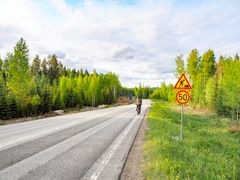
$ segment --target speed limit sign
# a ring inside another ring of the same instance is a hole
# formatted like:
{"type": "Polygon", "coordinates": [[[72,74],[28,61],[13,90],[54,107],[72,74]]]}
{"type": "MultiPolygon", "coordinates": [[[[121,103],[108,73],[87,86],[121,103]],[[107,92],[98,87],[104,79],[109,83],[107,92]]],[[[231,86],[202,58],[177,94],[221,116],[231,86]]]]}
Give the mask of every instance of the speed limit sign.
{"type": "Polygon", "coordinates": [[[176,99],[179,104],[185,104],[190,100],[190,96],[188,92],[183,90],[179,91],[176,95],[176,99]]]}

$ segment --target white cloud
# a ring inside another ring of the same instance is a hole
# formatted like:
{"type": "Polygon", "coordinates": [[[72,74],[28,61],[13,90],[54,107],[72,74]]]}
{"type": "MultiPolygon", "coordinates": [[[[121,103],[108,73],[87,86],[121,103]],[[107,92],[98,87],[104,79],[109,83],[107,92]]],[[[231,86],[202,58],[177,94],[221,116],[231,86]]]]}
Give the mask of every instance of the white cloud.
{"type": "Polygon", "coordinates": [[[28,0],[2,0],[0,3],[0,52],[1,56],[5,56],[7,52],[12,51],[14,45],[19,38],[23,37],[29,45],[31,56],[38,54],[42,57],[47,56],[49,52],[58,54],[64,64],[70,67],[96,69],[104,72],[109,71],[113,71],[119,74],[122,84],[128,86],[134,86],[141,82],[147,85],[158,86],[161,82],[174,83],[175,79],[173,74],[175,69],[174,58],[181,53],[187,56],[191,49],[196,48],[202,53],[210,48],[214,49],[217,55],[232,55],[239,51],[240,27],[238,12],[240,5],[238,2],[225,0],[215,1],[204,1],[192,3],[186,1],[184,5],[174,1],[166,3],[166,1],[140,1],[133,5],[121,4],[116,1],[93,1],[87,0],[74,6],[66,3],[64,0],[44,0],[40,1],[28,0]]]}

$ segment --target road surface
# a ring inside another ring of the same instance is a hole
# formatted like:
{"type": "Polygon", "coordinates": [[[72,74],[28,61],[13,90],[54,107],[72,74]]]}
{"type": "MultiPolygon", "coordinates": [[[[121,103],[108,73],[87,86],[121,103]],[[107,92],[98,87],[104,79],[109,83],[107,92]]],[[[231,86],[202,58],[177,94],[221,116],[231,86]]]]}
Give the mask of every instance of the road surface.
{"type": "Polygon", "coordinates": [[[49,118],[28,122],[21,123],[12,125],[0,126],[0,180],[28,179],[30,180],[41,179],[47,180],[50,179],[64,180],[79,179],[118,179],[130,148],[133,142],[141,123],[147,110],[150,105],[150,101],[144,99],[141,115],[136,116],[135,106],[131,105],[74,114],[49,118]]]}

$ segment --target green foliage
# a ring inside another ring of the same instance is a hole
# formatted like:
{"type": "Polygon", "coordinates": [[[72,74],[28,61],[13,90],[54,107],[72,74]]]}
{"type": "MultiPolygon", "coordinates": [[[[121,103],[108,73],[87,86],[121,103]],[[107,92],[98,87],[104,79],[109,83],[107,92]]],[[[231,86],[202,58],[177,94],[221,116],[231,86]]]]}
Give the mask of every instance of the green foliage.
{"type": "Polygon", "coordinates": [[[53,107],[54,110],[58,110],[62,108],[61,99],[60,100],[60,95],[61,94],[57,93],[54,98],[53,107]]]}
{"type": "MultiPolygon", "coordinates": [[[[190,53],[187,59],[187,74],[190,79],[193,88],[191,92],[191,100],[190,102],[193,107],[209,108],[223,115],[232,115],[233,119],[237,118],[238,120],[238,115],[240,103],[240,77],[240,68],[239,57],[237,53],[234,58],[230,57],[226,57],[220,56],[217,64],[215,61],[215,56],[214,51],[210,50],[206,51],[201,57],[197,50],[193,49],[190,53]]],[[[182,69],[184,69],[184,61],[180,55],[176,59],[176,74],[179,74],[182,69]]]]}
{"type": "Polygon", "coordinates": [[[3,67],[3,62],[0,56],[0,71],[2,71],[3,67]]]}
{"type": "Polygon", "coordinates": [[[50,92],[48,88],[46,87],[43,92],[42,99],[42,103],[41,103],[42,105],[41,109],[43,114],[49,112],[51,109],[51,105],[50,92]]]}
{"type": "Polygon", "coordinates": [[[215,83],[216,81],[214,77],[212,77],[208,79],[206,86],[206,99],[207,105],[210,109],[214,109],[215,103],[216,99],[215,101],[216,95],[216,83],[215,83]]]}
{"type": "Polygon", "coordinates": [[[70,75],[68,76],[60,76],[59,81],[57,88],[53,82],[52,89],[53,98],[54,110],[58,107],[66,107],[64,108],[73,107],[82,107],[83,105],[88,106],[96,106],[103,103],[108,104],[114,102],[116,98],[120,93],[121,85],[116,75],[112,73],[103,74],[99,74],[94,71],[93,74],[89,74],[86,70],[84,76],[80,73],[75,73],[73,72],[65,73],[70,75]],[[59,103],[59,99],[60,101],[62,103],[59,103]]]}
{"type": "Polygon", "coordinates": [[[17,118],[19,115],[19,111],[16,99],[14,98],[16,97],[10,97],[9,110],[9,118],[17,118]]]}
{"type": "Polygon", "coordinates": [[[31,117],[33,114],[33,107],[31,103],[28,103],[25,107],[24,111],[23,109],[24,114],[22,115],[29,117],[31,117]]]}
{"type": "MultiPolygon", "coordinates": [[[[13,53],[8,53],[3,62],[1,58],[0,59],[0,118],[4,119],[21,117],[24,116],[32,116],[47,113],[52,110],[56,110],[64,108],[70,108],[86,106],[97,106],[100,104],[110,104],[115,102],[118,96],[123,95],[123,89],[128,91],[127,88],[122,87],[118,76],[111,72],[104,74],[100,74],[95,71],[90,74],[86,69],[83,73],[83,69],[77,70],[64,67],[58,60],[56,55],[51,55],[46,59],[41,60],[38,55],[35,56],[30,66],[29,63],[29,51],[26,42],[21,38],[16,44],[13,53]]],[[[148,96],[147,92],[143,91],[144,96],[148,96]]]]}
{"type": "Polygon", "coordinates": [[[34,115],[38,115],[40,112],[41,99],[39,95],[37,94],[33,96],[31,101],[32,107],[32,112],[34,115]]]}
{"type": "Polygon", "coordinates": [[[231,61],[224,65],[224,75],[221,82],[223,84],[220,84],[224,87],[223,90],[223,105],[225,105],[229,107],[231,107],[231,109],[236,109],[240,102],[240,65],[239,61],[231,61]]]}
{"type": "Polygon", "coordinates": [[[213,76],[215,73],[215,56],[213,51],[209,49],[208,51],[203,54],[202,58],[201,69],[204,75],[205,81],[206,84],[206,80],[209,79],[207,78],[213,76]]]}
{"type": "Polygon", "coordinates": [[[7,98],[7,89],[6,84],[4,80],[3,73],[2,69],[0,69],[0,120],[4,120],[9,118],[9,106],[7,98]]]}
{"type": "Polygon", "coordinates": [[[33,60],[31,68],[31,74],[34,75],[38,75],[40,72],[40,67],[41,59],[40,61],[38,54],[33,60]]]}
{"type": "Polygon", "coordinates": [[[21,106],[22,108],[26,106],[29,102],[29,98],[28,93],[30,89],[30,80],[31,82],[29,63],[28,64],[29,58],[29,51],[25,41],[21,38],[17,43],[14,49],[14,53],[13,54],[9,54],[6,60],[8,64],[6,69],[5,69],[7,76],[7,86],[11,94],[15,97],[17,101],[21,106]]]}
{"type": "Polygon", "coordinates": [[[189,76],[191,82],[193,85],[197,77],[198,73],[200,69],[199,64],[200,66],[200,59],[199,54],[197,50],[198,49],[193,49],[189,55],[187,59],[187,72],[189,76]]]}
{"type": "Polygon", "coordinates": [[[5,120],[9,118],[9,106],[6,96],[2,96],[0,102],[0,120],[5,120]]]}
{"type": "Polygon", "coordinates": [[[171,101],[171,102],[175,100],[175,95],[173,87],[173,85],[171,84],[168,86],[167,87],[165,83],[163,83],[160,85],[162,86],[154,90],[150,96],[150,98],[155,99],[157,99],[165,101],[171,101]]]}
{"type": "Polygon", "coordinates": [[[144,99],[148,99],[149,98],[151,93],[153,92],[152,88],[151,88],[148,86],[144,87],[146,86],[142,86],[142,85],[140,82],[139,87],[135,87],[134,90],[134,92],[135,96],[139,96],[143,98],[144,99]]]}
{"type": "Polygon", "coordinates": [[[60,75],[59,72],[59,66],[58,62],[57,57],[56,55],[51,55],[53,56],[49,56],[48,59],[48,76],[51,84],[53,84],[54,80],[58,80],[60,75]]]}
{"type": "Polygon", "coordinates": [[[144,146],[144,152],[145,162],[144,173],[145,179],[240,179],[240,174],[239,167],[240,157],[239,148],[240,148],[239,139],[240,135],[236,136],[228,131],[228,125],[229,121],[216,116],[197,115],[189,113],[184,115],[183,130],[183,141],[178,141],[177,136],[179,135],[180,113],[177,111],[170,108],[173,104],[165,103],[167,102],[157,101],[150,110],[148,117],[149,129],[146,142],[144,146]]]}
{"type": "Polygon", "coordinates": [[[130,88],[122,87],[120,90],[121,95],[126,96],[130,98],[134,95],[134,88],[130,88]]]}
{"type": "Polygon", "coordinates": [[[177,56],[175,60],[176,66],[176,75],[175,73],[176,77],[178,77],[183,73],[185,72],[184,62],[183,57],[183,55],[179,55],[181,56],[177,56]]]}
{"type": "Polygon", "coordinates": [[[7,89],[6,84],[3,77],[2,73],[4,72],[0,71],[0,102],[5,95],[6,97],[7,91],[7,89]]]}

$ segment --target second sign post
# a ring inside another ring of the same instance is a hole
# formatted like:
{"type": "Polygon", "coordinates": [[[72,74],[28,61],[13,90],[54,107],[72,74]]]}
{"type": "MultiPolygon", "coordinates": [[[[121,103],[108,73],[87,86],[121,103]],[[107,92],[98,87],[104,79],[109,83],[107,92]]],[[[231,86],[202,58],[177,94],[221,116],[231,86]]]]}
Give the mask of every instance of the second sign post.
{"type": "Polygon", "coordinates": [[[181,106],[181,118],[180,135],[180,140],[184,139],[183,138],[183,116],[184,104],[185,104],[190,100],[190,96],[188,92],[187,91],[187,90],[191,90],[192,88],[189,82],[184,73],[183,73],[178,80],[175,86],[174,85],[174,89],[175,89],[179,90],[176,95],[176,101],[180,104],[181,104],[182,108],[181,106]]]}

